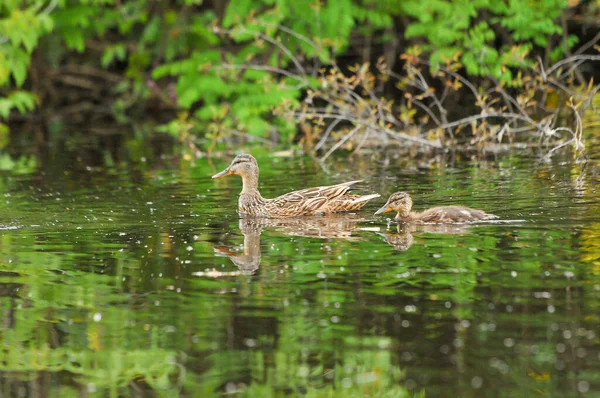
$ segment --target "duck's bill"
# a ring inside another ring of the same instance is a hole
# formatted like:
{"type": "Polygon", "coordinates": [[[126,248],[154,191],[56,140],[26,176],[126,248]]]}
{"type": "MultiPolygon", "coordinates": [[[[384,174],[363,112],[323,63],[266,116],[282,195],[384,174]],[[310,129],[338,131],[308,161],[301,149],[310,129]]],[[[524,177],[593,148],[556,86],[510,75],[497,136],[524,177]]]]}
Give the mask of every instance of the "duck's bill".
{"type": "Polygon", "coordinates": [[[383,206],[374,213],[376,215],[382,214],[391,211],[391,210],[387,204],[383,206]]]}
{"type": "Polygon", "coordinates": [[[226,169],[212,176],[213,179],[215,179],[227,176],[232,174],[230,170],[230,168],[226,168],[226,169]]]}

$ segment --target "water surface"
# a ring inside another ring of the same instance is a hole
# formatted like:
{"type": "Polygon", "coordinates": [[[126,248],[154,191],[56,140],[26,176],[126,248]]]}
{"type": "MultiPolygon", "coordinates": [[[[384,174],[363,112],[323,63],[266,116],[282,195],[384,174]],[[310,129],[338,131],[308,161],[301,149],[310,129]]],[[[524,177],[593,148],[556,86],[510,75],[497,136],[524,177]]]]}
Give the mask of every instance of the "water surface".
{"type": "Polygon", "coordinates": [[[325,170],[309,158],[282,158],[260,155],[262,194],[268,198],[294,189],[363,178],[358,192],[379,192],[383,197],[355,215],[264,222],[239,220],[235,210],[241,182],[238,178],[211,180],[210,176],[225,167],[231,159],[200,161],[193,167],[116,166],[108,170],[82,165],[66,169],[5,171],[0,173],[0,336],[1,396],[27,397],[140,396],[190,397],[232,394],[243,396],[462,396],[578,396],[600,390],[600,235],[599,164],[593,159],[585,168],[566,158],[544,163],[527,156],[514,155],[485,161],[458,161],[443,157],[414,164],[403,160],[331,159],[325,170]],[[394,190],[410,191],[417,210],[441,204],[463,204],[499,215],[502,222],[450,227],[400,227],[372,214],[394,190]]]}

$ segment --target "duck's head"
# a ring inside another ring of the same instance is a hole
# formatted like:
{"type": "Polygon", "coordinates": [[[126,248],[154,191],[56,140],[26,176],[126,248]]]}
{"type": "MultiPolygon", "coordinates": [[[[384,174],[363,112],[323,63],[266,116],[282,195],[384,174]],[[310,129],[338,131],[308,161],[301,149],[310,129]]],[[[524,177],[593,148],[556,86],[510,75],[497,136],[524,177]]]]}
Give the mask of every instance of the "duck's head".
{"type": "Polygon", "coordinates": [[[243,154],[236,156],[229,166],[224,170],[212,176],[213,179],[219,178],[232,175],[239,175],[243,177],[250,175],[258,175],[258,165],[256,159],[252,155],[246,154],[243,154]]]}
{"type": "Polygon", "coordinates": [[[412,200],[409,194],[405,192],[397,192],[392,194],[386,203],[380,209],[375,212],[375,215],[381,214],[389,212],[394,211],[398,212],[397,218],[403,217],[407,217],[409,214],[413,204],[412,200]]]}

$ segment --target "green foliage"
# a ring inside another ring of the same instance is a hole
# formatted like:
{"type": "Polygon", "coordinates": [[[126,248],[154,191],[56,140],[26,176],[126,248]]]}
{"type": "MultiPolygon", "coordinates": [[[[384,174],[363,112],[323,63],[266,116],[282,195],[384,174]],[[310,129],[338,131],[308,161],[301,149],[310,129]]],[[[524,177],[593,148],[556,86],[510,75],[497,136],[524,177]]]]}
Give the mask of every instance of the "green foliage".
{"type": "MultiPolygon", "coordinates": [[[[442,0],[421,1],[412,0],[401,2],[403,12],[417,19],[406,28],[406,37],[424,37],[427,41],[423,48],[431,52],[430,61],[434,67],[442,66],[458,55],[469,75],[492,76],[506,83],[511,83],[514,77],[509,67],[521,68],[531,66],[533,62],[526,57],[535,46],[545,48],[549,43],[548,39],[553,35],[563,33],[556,20],[567,6],[566,2],[559,0],[538,1],[518,0],[502,2],[483,0],[472,1],[454,0],[450,1],[442,0]],[[501,38],[505,44],[499,49],[495,42],[501,38]]],[[[571,39],[566,45],[572,46],[575,42],[571,39]]],[[[562,55],[566,48],[562,47],[562,55]]]]}
{"type": "MultiPolygon", "coordinates": [[[[42,12],[37,12],[38,7],[34,5],[21,9],[17,7],[13,3],[14,8],[10,8],[10,4],[6,4],[9,8],[5,10],[4,15],[0,20],[0,42],[3,44],[0,47],[0,87],[8,84],[11,76],[18,88],[24,83],[26,76],[31,54],[37,45],[39,38],[43,35],[51,31],[53,27],[53,21],[48,15],[42,12]]],[[[38,6],[44,2],[38,1],[38,6]]]]}
{"type": "Polygon", "coordinates": [[[104,68],[106,68],[115,60],[123,61],[126,57],[126,51],[125,46],[121,43],[116,44],[116,45],[108,47],[105,51],[101,59],[101,63],[104,68]]]}
{"type": "MultiPolygon", "coordinates": [[[[347,48],[350,35],[358,23],[369,24],[372,30],[392,26],[391,16],[373,2],[356,3],[349,0],[321,3],[308,0],[298,1],[279,1],[274,7],[271,1],[234,0],[229,3],[222,22],[222,28],[206,29],[207,24],[213,19],[211,14],[192,22],[189,30],[197,35],[194,48],[186,53],[180,52],[184,59],[160,66],[152,72],[155,79],[171,76],[178,77],[177,88],[178,104],[187,110],[200,106],[193,114],[195,131],[202,133],[213,142],[226,135],[240,131],[259,138],[268,138],[275,132],[288,143],[297,131],[294,123],[273,115],[273,111],[283,106],[298,107],[298,101],[304,90],[314,84],[314,79],[308,78],[306,68],[312,68],[308,60],[317,63],[330,64],[336,54],[340,54],[347,48]],[[223,52],[216,49],[232,41],[236,44],[236,50],[223,52]]],[[[174,122],[163,130],[179,135],[188,130],[174,122]]]]}
{"type": "Polygon", "coordinates": [[[4,98],[0,98],[0,118],[8,119],[10,112],[15,107],[19,112],[23,114],[29,111],[31,111],[35,108],[36,98],[31,93],[21,90],[16,90],[11,92],[4,98]]]}
{"type": "Polygon", "coordinates": [[[6,131],[7,127],[2,121],[7,120],[11,110],[15,109],[22,113],[34,110],[36,98],[29,93],[14,89],[23,86],[26,78],[32,52],[37,47],[39,39],[53,29],[53,21],[45,10],[40,12],[41,7],[46,1],[39,0],[31,2],[19,1],[5,2],[0,8],[0,132],[6,131]]]}
{"type": "MultiPolygon", "coordinates": [[[[11,158],[11,156],[7,154],[0,154],[0,171],[10,171],[13,175],[29,174],[36,170],[37,166],[37,160],[32,157],[27,157],[23,156],[15,160],[11,158]]],[[[2,132],[0,130],[0,142],[3,142],[1,137],[2,132]]]]}
{"type": "MultiPolygon", "coordinates": [[[[81,53],[85,50],[85,31],[94,25],[90,23],[95,19],[97,12],[97,8],[93,5],[74,5],[67,8],[57,11],[54,16],[58,26],[57,30],[65,42],[67,49],[73,49],[81,53]]],[[[103,26],[102,22],[99,26],[103,26]]]]}
{"type": "MultiPolygon", "coordinates": [[[[532,51],[548,47],[547,59],[557,59],[578,41],[576,36],[560,37],[562,30],[557,23],[567,4],[562,0],[496,2],[488,0],[452,0],[404,1],[350,0],[328,1],[300,0],[231,0],[224,5],[198,0],[155,1],[77,0],[10,0],[0,4],[0,123],[7,120],[12,112],[28,113],[34,110],[39,98],[47,99],[45,85],[32,87],[26,83],[32,55],[36,48],[40,49],[37,67],[67,65],[96,70],[95,76],[102,75],[101,67],[122,80],[99,84],[99,89],[117,98],[111,105],[114,119],[120,122],[128,121],[135,106],[142,111],[149,101],[160,102],[170,113],[171,121],[161,118],[159,131],[167,131],[182,141],[195,145],[202,140],[210,148],[227,136],[241,136],[261,141],[274,139],[289,145],[297,133],[297,120],[283,117],[285,113],[299,109],[301,99],[318,85],[318,78],[328,73],[328,67],[335,67],[343,73],[365,44],[384,47],[386,63],[398,59],[399,53],[387,53],[386,45],[398,34],[404,34],[410,46],[408,53],[424,55],[434,68],[451,62],[465,67],[468,75],[491,77],[512,85],[522,84],[521,75],[514,74],[533,65],[532,51]]],[[[367,68],[372,68],[376,54],[369,46],[362,56],[367,68]]],[[[8,128],[0,124],[0,133],[8,128]]],[[[317,131],[310,141],[318,137],[317,131]]]]}

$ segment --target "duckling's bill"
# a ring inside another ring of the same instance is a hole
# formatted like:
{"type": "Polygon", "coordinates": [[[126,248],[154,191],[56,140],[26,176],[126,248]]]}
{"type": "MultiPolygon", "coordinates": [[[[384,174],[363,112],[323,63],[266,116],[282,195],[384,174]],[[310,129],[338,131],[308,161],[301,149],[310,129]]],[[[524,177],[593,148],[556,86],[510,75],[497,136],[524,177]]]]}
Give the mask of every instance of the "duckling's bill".
{"type": "Polygon", "coordinates": [[[379,209],[373,214],[376,215],[377,215],[385,213],[392,211],[392,210],[387,203],[379,209]]]}

